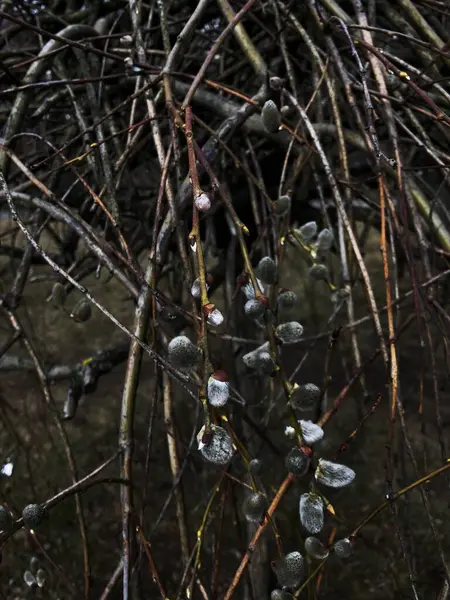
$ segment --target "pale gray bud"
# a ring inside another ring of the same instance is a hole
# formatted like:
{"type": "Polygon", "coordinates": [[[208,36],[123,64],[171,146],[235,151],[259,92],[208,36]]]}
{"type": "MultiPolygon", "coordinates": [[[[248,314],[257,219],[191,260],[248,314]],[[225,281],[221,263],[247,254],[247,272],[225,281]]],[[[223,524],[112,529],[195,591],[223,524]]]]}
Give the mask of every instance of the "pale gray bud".
{"type": "Polygon", "coordinates": [[[274,569],[280,586],[284,588],[296,588],[302,581],[304,573],[304,559],[300,552],[294,551],[274,561],[274,569]]]}
{"type": "Polygon", "coordinates": [[[306,474],[309,468],[310,462],[311,461],[310,456],[304,453],[301,449],[297,447],[293,447],[285,458],[285,465],[288,471],[289,472],[298,476],[302,476],[306,474]]]}
{"type": "Polygon", "coordinates": [[[219,309],[215,308],[208,314],[207,318],[207,322],[211,325],[216,327],[220,326],[223,322],[224,321],[224,317],[222,313],[219,309]]]}
{"type": "Polygon", "coordinates": [[[273,100],[269,100],[264,103],[261,116],[263,125],[265,129],[268,133],[274,134],[279,130],[281,123],[281,116],[276,105],[273,100]]]}
{"type": "Polygon", "coordinates": [[[248,522],[259,523],[262,519],[265,513],[267,502],[264,496],[258,492],[251,492],[246,496],[243,506],[243,512],[245,517],[248,522]]]}
{"type": "Polygon", "coordinates": [[[297,303],[298,299],[297,295],[292,291],[287,290],[281,293],[278,297],[277,301],[279,309],[284,310],[289,310],[295,307],[297,303]]]}
{"type": "Polygon", "coordinates": [[[209,403],[213,406],[218,407],[222,407],[228,402],[230,391],[230,384],[226,375],[223,371],[217,371],[209,377],[207,388],[207,394],[209,403]]]}
{"type": "Polygon", "coordinates": [[[325,228],[319,233],[316,244],[316,250],[317,254],[323,254],[327,253],[330,249],[333,243],[333,234],[329,229],[325,228]]]}
{"type": "Polygon", "coordinates": [[[29,504],[23,509],[22,516],[24,524],[28,529],[33,529],[37,527],[41,524],[45,517],[45,511],[43,507],[37,504],[29,504]]]}
{"type": "Polygon", "coordinates": [[[275,364],[270,354],[269,349],[270,347],[269,342],[265,342],[264,344],[252,351],[243,356],[243,361],[246,366],[251,369],[258,371],[262,373],[268,374],[272,373],[275,367],[275,364]]]}
{"type": "Polygon", "coordinates": [[[207,435],[205,426],[202,427],[197,436],[198,448],[204,458],[208,461],[217,465],[225,465],[230,461],[233,455],[233,450],[232,441],[229,435],[225,429],[216,425],[211,425],[211,430],[207,435]]]}
{"type": "Polygon", "coordinates": [[[317,403],[321,397],[321,391],[319,387],[313,383],[306,383],[295,388],[290,399],[291,405],[296,409],[305,411],[310,410],[316,407],[317,403]]]}
{"type": "Polygon", "coordinates": [[[244,307],[244,311],[247,316],[253,319],[257,319],[261,318],[264,314],[266,309],[264,305],[257,299],[250,299],[245,303],[244,307]]]}
{"type": "Polygon", "coordinates": [[[256,268],[257,275],[261,281],[267,284],[275,284],[277,277],[277,268],[275,263],[273,259],[268,256],[264,256],[259,262],[256,268]]]}
{"type": "Polygon", "coordinates": [[[304,243],[308,243],[314,239],[317,233],[318,228],[316,221],[312,221],[303,225],[298,229],[294,230],[299,236],[304,243]]]}
{"type": "Polygon", "coordinates": [[[202,192],[196,196],[194,202],[196,207],[198,211],[203,212],[207,212],[211,207],[211,201],[209,196],[204,192],[202,192]]]}
{"type": "Polygon", "coordinates": [[[305,549],[310,556],[315,559],[319,560],[323,560],[328,557],[329,551],[321,541],[321,540],[314,536],[306,537],[305,544],[305,549]]]}
{"type": "Polygon", "coordinates": [[[170,362],[172,363],[174,367],[182,371],[188,371],[193,369],[198,365],[201,355],[200,349],[192,343],[190,339],[186,336],[177,336],[171,340],[168,346],[168,353],[170,362]]]}
{"type": "MultiPolygon", "coordinates": [[[[199,299],[201,298],[201,289],[200,278],[196,278],[193,283],[191,287],[191,294],[194,298],[199,299]]],[[[206,282],[206,290],[208,291],[210,287],[207,280],[206,282]]]]}
{"type": "Polygon", "coordinates": [[[274,203],[274,209],[276,214],[280,216],[282,216],[286,214],[290,209],[291,205],[291,197],[288,195],[281,195],[274,203]]]}
{"type": "Polygon", "coordinates": [[[275,332],[278,339],[284,344],[293,344],[298,342],[301,340],[303,332],[303,326],[299,323],[295,321],[284,323],[278,325],[275,332]]]}

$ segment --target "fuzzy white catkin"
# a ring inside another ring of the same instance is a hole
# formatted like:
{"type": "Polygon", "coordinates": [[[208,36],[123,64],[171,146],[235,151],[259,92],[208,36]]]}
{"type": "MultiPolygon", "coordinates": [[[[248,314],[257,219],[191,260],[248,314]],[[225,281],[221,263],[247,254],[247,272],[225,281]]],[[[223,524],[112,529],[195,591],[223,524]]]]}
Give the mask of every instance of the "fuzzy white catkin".
{"type": "Polygon", "coordinates": [[[230,386],[229,381],[222,381],[218,379],[212,374],[209,378],[208,382],[207,391],[208,400],[211,405],[217,407],[222,407],[228,402],[229,396],[229,390],[230,386]]]}
{"type": "Polygon", "coordinates": [[[300,520],[302,525],[309,533],[316,534],[320,532],[324,525],[324,505],[322,499],[317,494],[311,493],[305,493],[300,496],[299,510],[300,520]]]}
{"type": "Polygon", "coordinates": [[[355,479],[355,472],[350,468],[344,465],[336,463],[323,459],[319,459],[319,462],[315,472],[315,477],[318,482],[326,486],[334,488],[341,488],[350,484],[355,479]]]}
{"type": "Polygon", "coordinates": [[[207,443],[204,443],[205,426],[203,426],[197,436],[198,446],[200,452],[207,461],[220,466],[227,464],[231,459],[233,455],[233,450],[232,441],[229,435],[225,429],[216,425],[212,425],[210,438],[207,443]]]}
{"type": "Polygon", "coordinates": [[[289,322],[280,324],[276,329],[276,334],[279,340],[284,344],[293,344],[298,342],[301,340],[303,332],[303,326],[299,323],[295,321],[291,321],[289,322]]]}
{"type": "Polygon", "coordinates": [[[196,367],[200,358],[200,352],[197,346],[195,346],[187,336],[177,336],[171,340],[168,346],[168,351],[169,359],[175,368],[184,371],[188,371],[196,367]]]}
{"type": "Polygon", "coordinates": [[[301,420],[297,423],[299,423],[303,438],[306,444],[311,445],[318,442],[323,439],[324,433],[323,429],[318,425],[309,420],[301,420]]]}

